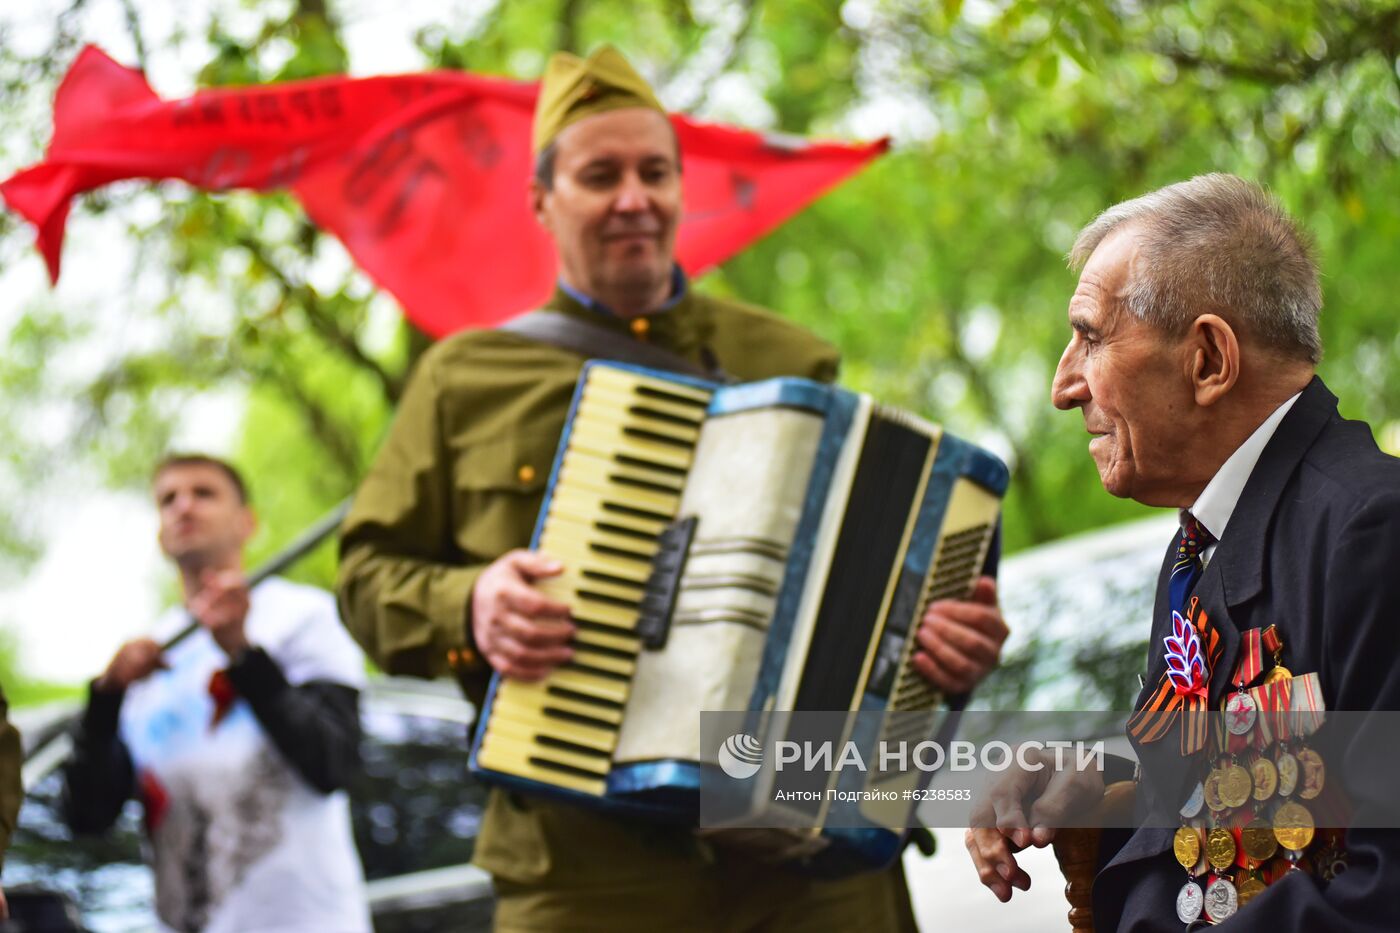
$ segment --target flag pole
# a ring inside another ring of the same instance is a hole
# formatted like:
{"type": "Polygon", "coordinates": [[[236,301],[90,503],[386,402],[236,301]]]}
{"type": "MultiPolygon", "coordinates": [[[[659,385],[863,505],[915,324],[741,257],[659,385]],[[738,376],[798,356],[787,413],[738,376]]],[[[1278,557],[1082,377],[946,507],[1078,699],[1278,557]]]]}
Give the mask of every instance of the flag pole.
{"type": "MultiPolygon", "coordinates": [[[[247,579],[247,587],[251,589],[268,578],[285,570],[310,553],[339,527],[348,512],[352,499],[347,497],[305,530],[284,548],[251,572],[247,579]]],[[[171,650],[199,629],[199,623],[191,618],[187,625],[160,646],[163,653],[171,650]]]]}

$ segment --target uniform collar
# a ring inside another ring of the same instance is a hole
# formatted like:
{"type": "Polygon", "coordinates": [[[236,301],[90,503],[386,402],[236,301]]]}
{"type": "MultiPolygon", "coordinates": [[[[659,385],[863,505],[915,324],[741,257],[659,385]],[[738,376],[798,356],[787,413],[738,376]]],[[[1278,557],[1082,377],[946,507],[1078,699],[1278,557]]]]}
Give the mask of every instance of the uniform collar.
{"type": "Polygon", "coordinates": [[[599,302],[560,282],[545,307],[572,316],[579,317],[591,323],[665,348],[707,366],[702,348],[709,346],[713,341],[714,319],[712,303],[702,299],[690,288],[683,272],[677,266],[673,274],[676,287],[667,303],[652,313],[629,319],[620,317],[599,302]]]}
{"type": "MultiPolygon", "coordinates": [[[[618,317],[615,311],[595,298],[569,285],[561,276],[557,281],[557,288],[583,308],[604,316],[614,318],[618,317]]],[[[674,308],[688,295],[688,280],[679,264],[673,264],[671,280],[672,284],[670,295],[664,303],[649,313],[649,315],[659,314],[674,308]]]]}

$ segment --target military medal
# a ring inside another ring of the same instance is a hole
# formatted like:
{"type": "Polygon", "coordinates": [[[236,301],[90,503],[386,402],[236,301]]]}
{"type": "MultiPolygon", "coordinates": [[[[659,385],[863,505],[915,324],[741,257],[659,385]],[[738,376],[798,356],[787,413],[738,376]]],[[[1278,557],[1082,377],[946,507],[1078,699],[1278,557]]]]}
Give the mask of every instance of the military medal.
{"type": "Polygon", "coordinates": [[[1183,826],[1176,831],[1173,845],[1174,855],[1183,868],[1191,872],[1199,860],[1201,849],[1200,837],[1197,829],[1189,826],[1183,826]]]}
{"type": "Polygon", "coordinates": [[[1232,764],[1224,770],[1219,791],[1220,798],[1227,808],[1237,808],[1243,806],[1249,799],[1253,790],[1253,786],[1249,771],[1237,764],[1232,764]]]}
{"type": "Polygon", "coordinates": [[[1298,791],[1299,798],[1305,800],[1315,799],[1321,792],[1325,783],[1325,765],[1319,753],[1309,748],[1304,748],[1298,752],[1297,757],[1298,764],[1301,770],[1301,784],[1298,791]]]}
{"type": "Polygon", "coordinates": [[[1238,895],[1234,886],[1226,877],[1219,877],[1209,885],[1205,893],[1204,904],[1205,913],[1213,923],[1221,923],[1236,913],[1238,909],[1238,895]]]}
{"type": "Polygon", "coordinates": [[[1210,831],[1206,840],[1206,850],[1209,863],[1217,871],[1223,871],[1234,863],[1237,850],[1233,834],[1227,829],[1217,828],[1210,831]]]}
{"type": "Polygon", "coordinates": [[[1246,735],[1254,726],[1259,712],[1252,696],[1248,693],[1241,690],[1230,695],[1225,706],[1226,727],[1231,735],[1239,736],[1246,735]]]}
{"type": "Polygon", "coordinates": [[[1283,643],[1275,625],[1270,625],[1262,632],[1262,646],[1273,656],[1274,666],[1265,677],[1264,684],[1270,684],[1291,679],[1293,675],[1282,663],[1282,657],[1283,643]]]}
{"type": "Polygon", "coordinates": [[[1180,921],[1185,924],[1191,924],[1200,917],[1203,905],[1204,895],[1200,886],[1195,880],[1188,880],[1177,895],[1177,915],[1180,921]]]}
{"type": "Polygon", "coordinates": [[[1253,798],[1257,801],[1263,802],[1272,797],[1279,785],[1279,774],[1273,761],[1266,757],[1260,756],[1251,765],[1251,771],[1253,783],[1253,798]]]}
{"type": "Polygon", "coordinates": [[[1256,896],[1266,890],[1266,884],[1255,875],[1251,875],[1239,884],[1237,891],[1238,908],[1242,908],[1256,896]]]}
{"type": "Polygon", "coordinates": [[[1191,819],[1197,816],[1204,806],[1204,792],[1203,783],[1198,781],[1179,813],[1183,819],[1191,819]]]}
{"type": "Polygon", "coordinates": [[[1274,833],[1280,845],[1294,853],[1300,853],[1305,850],[1312,840],[1315,832],[1315,824],[1309,811],[1298,802],[1290,801],[1279,808],[1274,817],[1274,833]]]}
{"type": "Polygon", "coordinates": [[[1327,842],[1313,856],[1313,861],[1319,876],[1326,882],[1330,882],[1347,869],[1348,865],[1348,855],[1338,844],[1335,833],[1325,837],[1327,842]]]}
{"type": "Polygon", "coordinates": [[[1217,769],[1213,769],[1208,775],[1203,784],[1203,799],[1206,806],[1213,812],[1219,812],[1225,810],[1225,805],[1221,799],[1220,792],[1220,785],[1223,774],[1217,769]]]}
{"type": "MultiPolygon", "coordinates": [[[[1183,726],[1183,754],[1192,755],[1209,738],[1208,774],[1194,785],[1178,813],[1187,822],[1206,812],[1208,826],[1182,825],[1173,836],[1173,855],[1189,876],[1177,895],[1177,917],[1189,931],[1224,922],[1287,873],[1306,869],[1326,884],[1348,866],[1338,832],[1317,830],[1313,814],[1300,802],[1320,796],[1326,781],[1326,766],[1320,753],[1302,744],[1322,723],[1326,710],[1317,673],[1295,678],[1282,662],[1282,641],[1275,626],[1242,632],[1240,657],[1232,681],[1235,690],[1222,701],[1220,719],[1213,718],[1200,742],[1187,742],[1183,726]],[[1273,667],[1262,679],[1262,647],[1272,655],[1273,667]],[[1276,797],[1280,799],[1271,821],[1262,814],[1276,797]]],[[[1178,695],[1193,694],[1208,683],[1195,633],[1178,624],[1175,637],[1167,639],[1169,673],[1178,695]]]]}
{"type": "Polygon", "coordinates": [[[1278,795],[1285,797],[1292,796],[1297,786],[1299,775],[1299,765],[1297,759],[1290,753],[1285,751],[1280,754],[1276,762],[1276,766],[1278,781],[1278,795]]]}
{"type": "MultiPolygon", "coordinates": [[[[1263,818],[1256,818],[1241,830],[1241,847],[1246,855],[1255,862],[1265,862],[1277,852],[1278,844],[1273,825],[1263,818]]],[[[1240,889],[1243,904],[1243,885],[1240,889]]]]}

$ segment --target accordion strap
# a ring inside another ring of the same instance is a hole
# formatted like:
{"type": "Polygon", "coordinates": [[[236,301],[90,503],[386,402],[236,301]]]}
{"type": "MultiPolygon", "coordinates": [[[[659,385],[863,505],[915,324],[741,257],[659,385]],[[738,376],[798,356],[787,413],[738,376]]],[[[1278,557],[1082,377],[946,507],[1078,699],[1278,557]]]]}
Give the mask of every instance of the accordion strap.
{"type": "Polygon", "coordinates": [[[672,351],[636,340],[630,336],[558,311],[543,309],[526,313],[499,325],[497,329],[579,354],[586,358],[611,360],[713,380],[723,380],[723,374],[710,371],[672,351]]]}

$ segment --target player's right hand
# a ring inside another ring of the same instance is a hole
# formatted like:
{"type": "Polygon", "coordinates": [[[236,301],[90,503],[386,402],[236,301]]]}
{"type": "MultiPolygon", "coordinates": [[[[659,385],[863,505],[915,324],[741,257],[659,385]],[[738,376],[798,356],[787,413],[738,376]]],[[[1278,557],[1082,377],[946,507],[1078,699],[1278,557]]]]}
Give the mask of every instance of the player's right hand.
{"type": "Polygon", "coordinates": [[[570,643],[576,629],[571,621],[568,607],[543,595],[532,585],[534,581],[558,575],[565,569],[559,562],[540,553],[519,549],[507,553],[488,566],[477,579],[471,595],[472,632],[477,650],[493,668],[504,676],[527,681],[539,680],[574,655],[570,643]]]}
{"type": "Polygon", "coordinates": [[[155,671],[168,667],[162,655],[160,643],[148,638],[139,638],[122,645],[96,684],[97,689],[104,691],[122,691],[131,685],[149,676],[155,671]]]}

